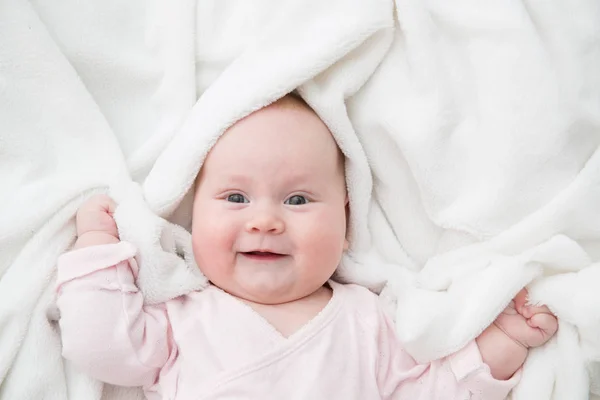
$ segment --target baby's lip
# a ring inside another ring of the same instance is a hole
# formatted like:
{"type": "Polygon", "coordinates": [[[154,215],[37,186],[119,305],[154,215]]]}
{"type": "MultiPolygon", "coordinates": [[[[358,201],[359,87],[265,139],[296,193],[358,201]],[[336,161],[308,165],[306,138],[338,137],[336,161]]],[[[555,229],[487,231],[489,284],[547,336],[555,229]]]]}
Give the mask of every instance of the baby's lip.
{"type": "Polygon", "coordinates": [[[260,250],[255,250],[244,252],[240,252],[240,254],[247,258],[260,261],[272,261],[280,259],[288,255],[286,254],[275,252],[271,250],[262,249],[260,250]]]}
{"type": "Polygon", "coordinates": [[[281,253],[273,250],[267,249],[257,249],[255,250],[243,251],[242,254],[255,255],[265,255],[284,256],[288,254],[281,253]]]}

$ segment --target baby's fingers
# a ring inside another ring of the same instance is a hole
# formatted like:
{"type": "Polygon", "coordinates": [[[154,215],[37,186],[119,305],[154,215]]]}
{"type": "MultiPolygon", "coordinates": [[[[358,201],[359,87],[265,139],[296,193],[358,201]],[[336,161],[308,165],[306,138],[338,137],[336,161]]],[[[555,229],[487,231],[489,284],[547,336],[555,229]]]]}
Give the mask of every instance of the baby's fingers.
{"type": "Polygon", "coordinates": [[[114,200],[105,194],[99,194],[91,197],[82,207],[85,211],[100,211],[105,212],[111,215],[113,214],[116,208],[116,204],[114,200]]]}
{"type": "Polygon", "coordinates": [[[522,314],[523,310],[525,307],[527,302],[527,298],[528,292],[524,287],[515,297],[513,300],[514,304],[514,308],[520,313],[522,314]]]}
{"type": "Polygon", "coordinates": [[[529,305],[527,304],[522,307],[521,311],[520,311],[523,316],[528,319],[537,314],[552,314],[548,307],[544,305],[543,306],[539,306],[529,305]]]}
{"type": "Polygon", "coordinates": [[[77,233],[80,236],[87,232],[98,231],[108,233],[114,236],[117,236],[118,232],[116,224],[113,218],[113,214],[116,208],[116,203],[107,195],[102,194],[100,195],[96,195],[87,200],[80,208],[77,213],[76,219],[77,233]]]}
{"type": "Polygon", "coordinates": [[[531,327],[539,330],[542,334],[544,340],[547,340],[555,334],[558,328],[558,324],[557,319],[554,315],[549,312],[547,313],[537,313],[527,320],[527,324],[531,327]]]}

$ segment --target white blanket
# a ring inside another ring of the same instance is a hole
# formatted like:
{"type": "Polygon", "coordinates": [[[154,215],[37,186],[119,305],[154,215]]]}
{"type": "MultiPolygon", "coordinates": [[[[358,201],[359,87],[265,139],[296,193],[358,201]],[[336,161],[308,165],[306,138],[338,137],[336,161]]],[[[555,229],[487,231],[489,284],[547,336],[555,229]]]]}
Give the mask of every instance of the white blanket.
{"type": "Polygon", "coordinates": [[[265,2],[157,1],[49,2],[2,0],[0,4],[0,329],[0,399],[137,399],[140,391],[106,387],[78,373],[60,359],[60,339],[54,322],[53,285],[55,259],[74,242],[73,213],[91,191],[108,190],[120,204],[117,215],[121,236],[137,244],[143,268],[139,283],[149,302],[157,302],[206,284],[191,260],[188,233],[162,218],[184,225],[189,224],[189,188],[204,156],[219,135],[233,122],[296,87],[332,129],[349,160],[348,181],[352,199],[352,256],[346,259],[340,279],[358,281],[377,290],[388,279],[382,296],[393,301],[399,335],[415,358],[423,362],[457,350],[489,324],[521,287],[529,285],[532,300],[546,304],[560,317],[559,335],[545,346],[532,352],[512,399],[585,399],[591,390],[600,393],[600,95],[600,8],[594,0],[536,2],[402,1],[345,0],[265,2]]]}

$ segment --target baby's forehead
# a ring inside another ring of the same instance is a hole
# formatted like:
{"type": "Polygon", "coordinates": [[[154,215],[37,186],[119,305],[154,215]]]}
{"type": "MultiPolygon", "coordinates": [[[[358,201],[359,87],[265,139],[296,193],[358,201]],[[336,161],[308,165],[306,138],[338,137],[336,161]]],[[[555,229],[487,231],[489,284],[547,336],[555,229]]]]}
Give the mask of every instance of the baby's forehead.
{"type": "Polygon", "coordinates": [[[296,96],[288,95],[238,121],[225,131],[209,152],[200,171],[205,170],[208,164],[215,167],[226,165],[229,159],[233,161],[240,159],[262,160],[266,163],[285,154],[289,158],[303,164],[312,160],[320,165],[324,160],[329,165],[335,164],[338,171],[344,176],[344,170],[345,158],[329,128],[313,110],[306,103],[296,96]]]}
{"type": "Polygon", "coordinates": [[[238,136],[255,134],[259,136],[267,130],[277,130],[277,136],[283,139],[306,142],[317,139],[321,142],[320,145],[334,147],[342,154],[335,137],[327,125],[311,107],[297,95],[289,94],[276,101],[252,113],[238,121],[226,130],[219,141],[223,141],[223,137],[236,136],[233,132],[243,131],[238,136]],[[293,131],[293,135],[286,134],[293,131]]]}

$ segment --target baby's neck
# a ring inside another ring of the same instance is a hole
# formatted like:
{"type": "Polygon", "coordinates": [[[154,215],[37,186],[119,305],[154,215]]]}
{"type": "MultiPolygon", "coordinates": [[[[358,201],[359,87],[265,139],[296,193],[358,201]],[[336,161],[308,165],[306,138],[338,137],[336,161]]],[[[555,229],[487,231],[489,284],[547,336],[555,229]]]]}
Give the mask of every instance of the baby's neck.
{"type": "Polygon", "coordinates": [[[332,289],[327,285],[318,288],[318,290],[307,296],[287,303],[270,305],[255,303],[244,299],[240,299],[258,313],[279,332],[285,337],[289,337],[300,329],[316,316],[328,303],[332,296],[332,289]]]}

